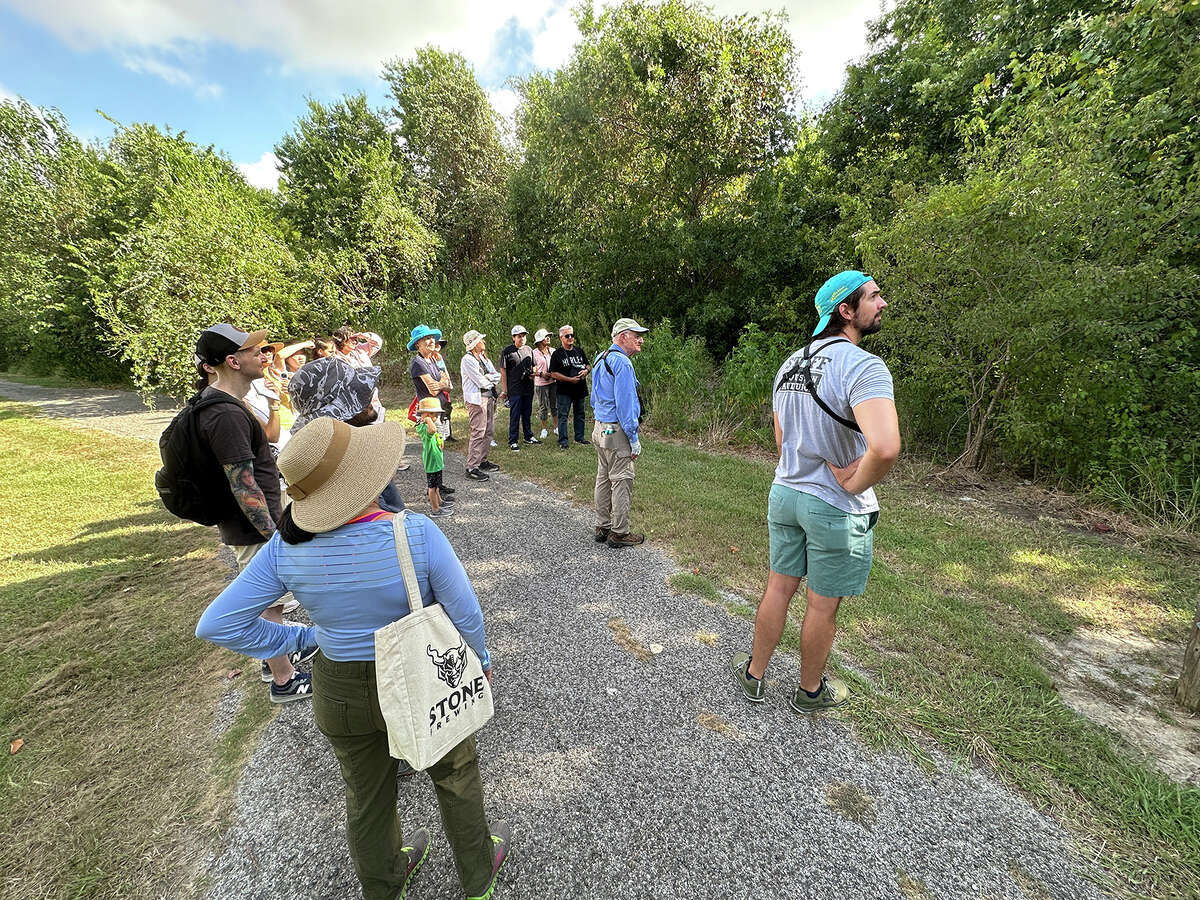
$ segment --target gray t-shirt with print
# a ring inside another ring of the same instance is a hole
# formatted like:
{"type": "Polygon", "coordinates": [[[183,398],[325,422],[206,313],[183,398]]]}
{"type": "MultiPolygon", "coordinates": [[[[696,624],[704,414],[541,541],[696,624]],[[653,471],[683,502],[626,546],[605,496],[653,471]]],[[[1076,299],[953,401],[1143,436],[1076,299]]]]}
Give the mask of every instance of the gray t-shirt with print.
{"type": "MultiPolygon", "coordinates": [[[[862,514],[877,511],[879,507],[873,488],[856,495],[846,492],[837,481],[825,461],[843,468],[866,451],[866,440],[861,434],[841,424],[824,412],[805,388],[800,376],[803,354],[803,347],[785,361],[774,380],[773,408],[778,417],[782,433],[781,457],[776,469],[775,483],[812,495],[844,512],[862,514]]],[[[853,407],[867,400],[879,398],[894,399],[892,377],[884,362],[878,357],[846,341],[831,343],[830,337],[813,341],[810,361],[812,381],[820,398],[838,415],[853,421],[853,407]]]]}

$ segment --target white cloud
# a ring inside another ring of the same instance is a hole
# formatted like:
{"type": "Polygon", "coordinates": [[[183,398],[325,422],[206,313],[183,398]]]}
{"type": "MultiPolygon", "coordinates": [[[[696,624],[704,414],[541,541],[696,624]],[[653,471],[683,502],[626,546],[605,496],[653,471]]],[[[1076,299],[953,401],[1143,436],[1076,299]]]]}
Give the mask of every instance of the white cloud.
{"type": "Polygon", "coordinates": [[[214,99],[220,96],[224,90],[217,84],[200,82],[188,72],[178,66],[147,53],[129,53],[122,56],[122,65],[131,71],[141,74],[147,74],[161,79],[169,84],[190,89],[201,99],[214,99]]]}
{"type": "Polygon", "coordinates": [[[495,32],[515,14],[521,24],[531,29],[559,4],[554,0],[524,0],[515,10],[492,0],[325,0],[282,2],[278,0],[56,0],[6,0],[24,16],[38,22],[78,50],[127,50],[152,48],[176,52],[189,45],[219,42],[246,50],[262,50],[280,57],[284,64],[306,69],[321,68],[359,74],[376,74],[383,60],[406,55],[429,42],[461,53],[479,68],[487,61],[495,32]]]}
{"type": "Polygon", "coordinates": [[[272,152],[264,152],[257,162],[243,163],[237,163],[237,166],[249,184],[255,187],[268,189],[274,191],[278,189],[278,182],[280,175],[278,158],[272,152]]]}
{"type": "MultiPolygon", "coordinates": [[[[282,72],[318,69],[367,76],[378,74],[382,60],[407,55],[428,42],[463,54],[481,72],[486,69],[497,32],[513,17],[533,35],[533,63],[540,68],[556,68],[567,59],[579,35],[570,11],[576,0],[523,0],[519,3],[501,3],[489,0],[223,0],[2,0],[27,18],[40,23],[77,50],[104,49],[133,58],[180,59],[212,42],[277,56],[282,72]]],[[[771,10],[785,10],[800,62],[804,98],[811,104],[825,101],[841,86],[846,63],[861,56],[867,48],[865,26],[889,0],[708,0],[719,15],[761,14],[771,10]]],[[[219,87],[194,81],[189,87],[201,96],[219,93],[219,87]]]]}
{"type": "Polygon", "coordinates": [[[514,90],[507,88],[488,90],[487,95],[492,106],[505,120],[510,120],[521,98],[514,90]]]}
{"type": "Polygon", "coordinates": [[[568,58],[580,35],[569,5],[564,5],[558,9],[551,11],[540,24],[540,30],[535,30],[532,55],[534,64],[541,69],[555,69],[562,65],[568,58]]]}

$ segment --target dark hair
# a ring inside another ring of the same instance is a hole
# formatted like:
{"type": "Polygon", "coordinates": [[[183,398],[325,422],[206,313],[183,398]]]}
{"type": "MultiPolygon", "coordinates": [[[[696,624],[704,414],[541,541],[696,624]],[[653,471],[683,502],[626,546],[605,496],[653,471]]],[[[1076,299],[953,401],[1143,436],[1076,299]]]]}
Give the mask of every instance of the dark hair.
{"type": "Polygon", "coordinates": [[[344,325],[333,332],[333,340],[339,349],[342,345],[350,342],[355,332],[350,325],[344,325]]]}
{"type": "Polygon", "coordinates": [[[195,364],[197,375],[195,386],[197,394],[204,391],[210,385],[210,373],[204,367],[204,362],[198,362],[195,364]]]}
{"type": "Polygon", "coordinates": [[[282,540],[289,544],[299,544],[313,540],[315,534],[299,527],[294,521],[292,514],[293,507],[290,503],[284,510],[278,524],[278,531],[282,540]]]}
{"type": "Polygon", "coordinates": [[[851,307],[852,311],[857,312],[862,297],[865,283],[851,293],[834,308],[829,321],[824,329],[818,334],[814,336],[814,340],[839,334],[853,321],[845,318],[840,314],[840,306],[843,302],[851,307]]]}

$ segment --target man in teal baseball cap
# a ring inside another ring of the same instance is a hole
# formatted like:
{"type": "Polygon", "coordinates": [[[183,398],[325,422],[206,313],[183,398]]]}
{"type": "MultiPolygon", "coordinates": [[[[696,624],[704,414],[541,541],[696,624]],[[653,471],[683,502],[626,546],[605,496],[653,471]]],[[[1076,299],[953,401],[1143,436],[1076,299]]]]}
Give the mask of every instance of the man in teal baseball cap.
{"type": "Polygon", "coordinates": [[[842,598],[858,596],[866,590],[873,549],[873,530],[880,511],[873,487],[892,469],[901,447],[891,374],[883,360],[858,346],[863,336],[878,332],[886,304],[874,279],[858,270],[847,270],[828,279],[816,294],[815,304],[820,317],[812,339],[785,361],[775,377],[772,402],[779,459],[767,505],[770,563],[766,589],[758,609],[750,653],[738,652],[729,663],[736,686],[750,703],[765,701],[765,670],[782,635],[790,603],[804,580],[806,605],[800,637],[801,671],[789,705],[798,713],[813,713],[840,705],[850,697],[845,683],[824,673],[836,631],[836,615],[842,598]]]}

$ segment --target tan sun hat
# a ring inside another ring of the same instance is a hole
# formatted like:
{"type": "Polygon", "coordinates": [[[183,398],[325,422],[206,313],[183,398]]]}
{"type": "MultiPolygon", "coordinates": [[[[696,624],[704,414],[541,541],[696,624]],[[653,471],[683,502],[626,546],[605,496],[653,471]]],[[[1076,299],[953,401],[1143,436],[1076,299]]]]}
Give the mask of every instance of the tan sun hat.
{"type": "Polygon", "coordinates": [[[322,533],[338,528],[376,499],[394,475],[404,449],[404,427],[399,422],[385,422],[368,427],[355,427],[328,417],[320,417],[309,423],[292,437],[280,452],[277,463],[280,472],[288,482],[288,493],[292,500],[292,517],[296,525],[309,532],[322,533]]]}

